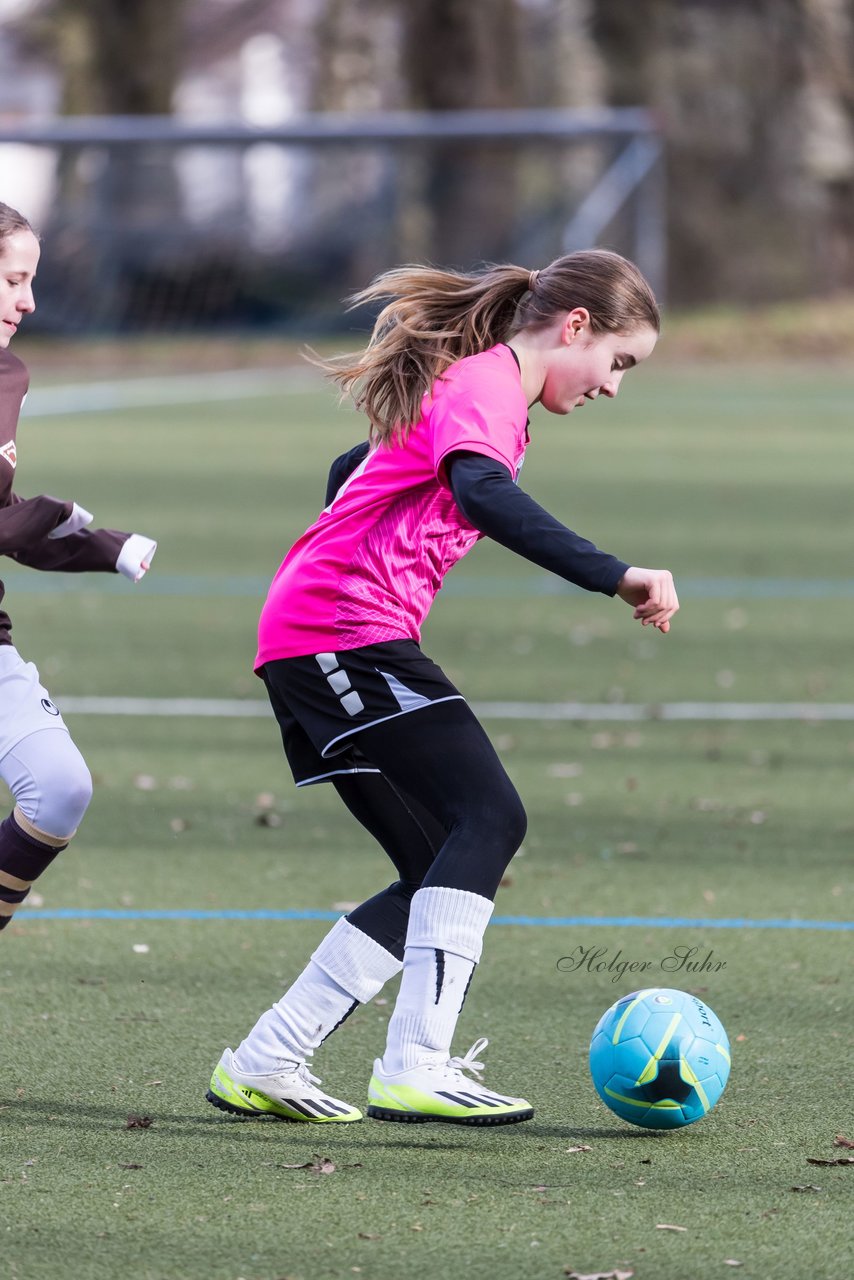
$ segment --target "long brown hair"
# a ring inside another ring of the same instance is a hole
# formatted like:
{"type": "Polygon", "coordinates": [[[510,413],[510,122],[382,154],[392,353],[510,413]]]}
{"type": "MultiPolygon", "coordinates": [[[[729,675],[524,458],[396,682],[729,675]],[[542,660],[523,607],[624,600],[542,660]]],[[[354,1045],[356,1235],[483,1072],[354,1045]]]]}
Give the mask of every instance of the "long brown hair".
{"type": "Polygon", "coordinates": [[[660,314],[652,289],[637,267],[622,256],[606,250],[588,250],[564,255],[537,272],[511,264],[487,266],[471,275],[427,266],[407,265],[385,272],[349,299],[351,308],[390,298],[377,317],[370,342],[362,352],[315,361],[368,418],[372,437],[385,440],[406,432],[420,415],[422,397],[453,362],[486,349],[522,330],[544,329],[557,315],[582,306],[590,312],[592,332],[630,332],[644,325],[660,330],[660,314]]]}
{"type": "Polygon", "coordinates": [[[0,256],[3,251],[3,242],[12,235],[20,231],[30,231],[34,233],[32,227],[25,217],[12,207],[0,202],[0,256]]]}

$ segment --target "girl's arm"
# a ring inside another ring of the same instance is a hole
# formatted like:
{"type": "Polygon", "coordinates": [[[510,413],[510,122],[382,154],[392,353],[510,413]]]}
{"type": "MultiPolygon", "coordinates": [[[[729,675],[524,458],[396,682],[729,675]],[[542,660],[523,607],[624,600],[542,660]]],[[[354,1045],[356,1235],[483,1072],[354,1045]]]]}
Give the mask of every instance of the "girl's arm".
{"type": "MultiPolygon", "coordinates": [[[[78,530],[62,535],[61,527],[40,539],[6,552],[13,559],[23,565],[43,571],[75,572],[117,572],[137,582],[149,568],[157,545],[155,541],[142,535],[107,529],[78,530]]],[[[73,522],[70,517],[63,525],[73,529],[73,522]]]]}
{"type": "Polygon", "coordinates": [[[99,529],[91,532],[83,530],[55,540],[47,537],[11,553],[11,558],[23,565],[43,571],[76,572],[116,572],[118,558],[124,543],[130,535],[119,531],[99,529]]]}
{"type": "Polygon", "coordinates": [[[543,568],[585,589],[613,596],[630,566],[600,549],[562,524],[515,484],[508,470],[501,464],[485,455],[454,452],[446,462],[446,469],[454,499],[467,520],[483,534],[543,568]]]}
{"type": "Polygon", "coordinates": [[[588,590],[618,596],[633,607],[633,617],[645,626],[652,625],[666,634],[679,603],[670,571],[633,567],[602,551],[564,526],[516,486],[508,469],[486,455],[460,453],[451,454],[446,464],[450,486],[457,504],[470,523],[484,534],[542,567],[588,590]]]}
{"type": "Polygon", "coordinates": [[[10,493],[8,505],[0,506],[0,554],[12,555],[49,537],[51,533],[68,520],[71,516],[74,504],[44,495],[28,499],[22,499],[10,493]]]}

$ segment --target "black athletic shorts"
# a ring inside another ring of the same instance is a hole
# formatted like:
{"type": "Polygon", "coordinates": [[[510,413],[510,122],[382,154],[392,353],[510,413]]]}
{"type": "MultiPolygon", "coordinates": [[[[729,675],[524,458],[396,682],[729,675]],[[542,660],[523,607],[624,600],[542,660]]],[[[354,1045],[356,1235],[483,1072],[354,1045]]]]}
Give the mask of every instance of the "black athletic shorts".
{"type": "Polygon", "coordinates": [[[358,747],[359,731],[436,703],[464,698],[435,663],[425,656],[413,640],[398,640],[349,650],[268,661],[258,672],[264,680],[281,730],[285,753],[298,787],[323,781],[337,775],[361,772],[377,772],[358,747]]]}

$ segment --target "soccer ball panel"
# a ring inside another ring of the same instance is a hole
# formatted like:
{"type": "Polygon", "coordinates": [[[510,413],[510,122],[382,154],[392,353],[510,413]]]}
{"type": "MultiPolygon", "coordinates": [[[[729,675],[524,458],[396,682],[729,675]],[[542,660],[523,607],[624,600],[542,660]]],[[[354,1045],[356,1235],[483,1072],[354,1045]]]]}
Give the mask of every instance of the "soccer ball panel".
{"type": "Polygon", "coordinates": [[[651,1128],[675,1128],[690,1124],[709,1112],[721,1096],[729,1074],[729,1042],[720,1020],[698,997],[677,990],[656,988],[639,991],[620,998],[602,1015],[594,1031],[590,1048],[590,1071],[599,1097],[614,1113],[633,1124],[651,1128]]]}

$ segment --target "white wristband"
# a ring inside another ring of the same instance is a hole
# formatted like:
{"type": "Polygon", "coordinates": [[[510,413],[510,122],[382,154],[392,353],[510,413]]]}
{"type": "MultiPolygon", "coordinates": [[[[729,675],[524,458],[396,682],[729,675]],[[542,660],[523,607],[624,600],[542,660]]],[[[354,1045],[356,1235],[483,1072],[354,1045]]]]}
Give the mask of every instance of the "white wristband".
{"type": "Polygon", "coordinates": [[[116,567],[119,572],[136,583],[142,578],[154,555],[157,547],[157,542],[143,535],[131,534],[124,543],[116,563],[116,567]]]}
{"type": "Polygon", "coordinates": [[[79,531],[92,522],[94,518],[92,514],[74,502],[71,515],[64,521],[57,526],[46,536],[50,539],[58,539],[66,537],[79,531]]]}

